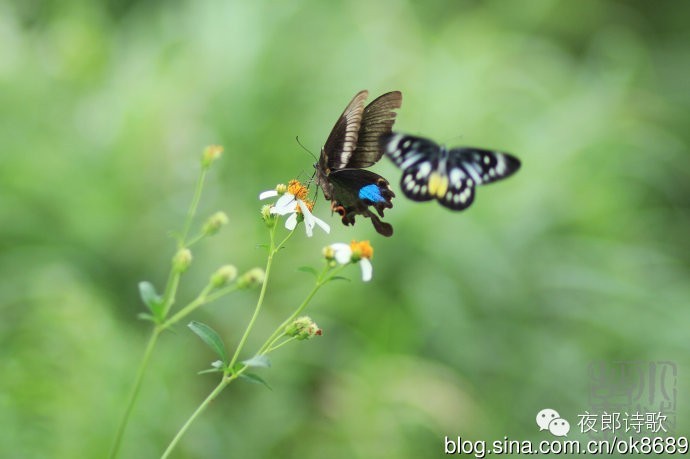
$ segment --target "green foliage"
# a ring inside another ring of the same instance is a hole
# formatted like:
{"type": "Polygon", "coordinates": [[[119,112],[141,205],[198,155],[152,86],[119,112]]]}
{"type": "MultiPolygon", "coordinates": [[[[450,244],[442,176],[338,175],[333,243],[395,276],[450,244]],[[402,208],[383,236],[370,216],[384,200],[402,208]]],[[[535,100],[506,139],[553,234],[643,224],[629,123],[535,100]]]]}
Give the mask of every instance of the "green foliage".
{"type": "Polygon", "coordinates": [[[248,367],[270,368],[271,364],[270,359],[265,355],[257,355],[249,359],[242,361],[242,363],[248,367]]]}
{"type": "Polygon", "coordinates": [[[222,339],[214,329],[204,323],[193,321],[188,324],[188,327],[221,358],[221,361],[226,367],[230,361],[224,344],[222,339]]]}
{"type": "Polygon", "coordinates": [[[163,302],[163,298],[157,293],[154,286],[150,282],[144,281],[139,283],[139,289],[141,298],[144,303],[151,312],[153,317],[160,318],[162,313],[163,302]]]}

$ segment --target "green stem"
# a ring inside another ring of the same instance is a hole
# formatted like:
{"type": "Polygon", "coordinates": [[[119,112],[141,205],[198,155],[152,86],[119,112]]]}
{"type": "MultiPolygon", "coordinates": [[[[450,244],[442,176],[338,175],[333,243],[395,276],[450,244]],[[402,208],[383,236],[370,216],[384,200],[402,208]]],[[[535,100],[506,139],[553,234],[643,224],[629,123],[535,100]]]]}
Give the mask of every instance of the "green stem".
{"type": "MultiPolygon", "coordinates": [[[[296,336],[292,336],[287,339],[276,345],[273,345],[273,343],[265,350],[265,354],[267,354],[276,350],[288,343],[292,341],[297,339],[297,337],[296,336]]],[[[279,340],[283,335],[280,336],[273,341],[275,342],[279,340]]]]}
{"type": "Polygon", "coordinates": [[[197,408],[191,416],[187,420],[183,426],[179,430],[166,449],[160,459],[167,459],[169,456],[188,429],[195,420],[224,389],[231,381],[238,376],[233,375],[229,375],[223,377],[220,383],[216,387],[197,408]]]}
{"type": "Polygon", "coordinates": [[[264,300],[272,265],[273,258],[277,251],[288,238],[290,235],[287,236],[279,246],[275,247],[275,233],[277,225],[274,225],[269,232],[270,238],[269,252],[266,265],[264,278],[258,300],[254,310],[254,312],[237,347],[228,367],[233,368],[239,356],[258,317],[264,300]]]}
{"type": "Polygon", "coordinates": [[[127,403],[126,408],[117,430],[114,442],[110,450],[109,458],[114,459],[117,455],[119,451],[124,433],[140,390],[144,374],[147,367],[154,348],[158,338],[162,330],[156,325],[146,347],[136,375],[134,384],[127,403]]]}
{"type": "Polygon", "coordinates": [[[162,302],[163,306],[162,305],[161,316],[155,319],[161,320],[165,318],[168,314],[174,302],[176,292],[180,281],[181,274],[173,265],[171,268],[165,290],[162,302]]]}
{"type": "Polygon", "coordinates": [[[193,198],[187,213],[183,231],[180,239],[178,243],[178,249],[183,248],[191,227],[195,215],[198,207],[207,171],[207,168],[202,167],[196,186],[193,198]]]}
{"type": "Polygon", "coordinates": [[[323,271],[319,275],[314,286],[307,296],[297,309],[285,320],[280,324],[261,347],[257,355],[262,355],[270,352],[270,348],[276,340],[282,336],[286,326],[293,322],[302,311],[303,311],[320,288],[339,272],[347,265],[340,266],[332,270],[327,264],[323,271]],[[330,276],[326,276],[329,271],[331,272],[330,276]]]}
{"type": "Polygon", "coordinates": [[[207,235],[202,232],[203,233],[200,233],[196,236],[190,239],[185,245],[188,249],[189,248],[204,238],[207,235]]]}
{"type": "MultiPolygon", "coordinates": [[[[160,329],[166,329],[173,325],[201,306],[211,301],[209,294],[213,287],[213,286],[209,284],[204,288],[196,298],[176,313],[170,318],[160,325],[160,329]]],[[[237,289],[237,285],[234,284],[232,289],[224,289],[223,295],[237,289]]],[[[213,299],[217,298],[219,295],[215,295],[213,299]]]]}

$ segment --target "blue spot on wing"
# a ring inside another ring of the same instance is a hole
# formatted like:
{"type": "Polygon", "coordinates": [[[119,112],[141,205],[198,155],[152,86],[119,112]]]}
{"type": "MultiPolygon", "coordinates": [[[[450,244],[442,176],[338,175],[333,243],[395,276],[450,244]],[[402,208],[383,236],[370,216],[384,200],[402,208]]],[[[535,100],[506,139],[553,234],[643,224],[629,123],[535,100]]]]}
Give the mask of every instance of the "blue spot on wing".
{"type": "Polygon", "coordinates": [[[358,195],[360,199],[370,201],[374,203],[381,202],[386,202],[386,200],[381,194],[381,192],[378,186],[374,184],[370,184],[365,186],[360,189],[358,195]]]}

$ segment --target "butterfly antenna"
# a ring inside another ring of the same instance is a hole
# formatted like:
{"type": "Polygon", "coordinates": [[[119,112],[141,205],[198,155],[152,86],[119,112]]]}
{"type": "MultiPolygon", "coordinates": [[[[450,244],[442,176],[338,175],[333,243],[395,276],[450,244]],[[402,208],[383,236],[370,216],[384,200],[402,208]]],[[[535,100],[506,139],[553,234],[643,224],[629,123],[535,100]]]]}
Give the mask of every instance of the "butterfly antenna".
{"type": "Polygon", "coordinates": [[[311,156],[315,159],[314,160],[318,161],[318,158],[308,149],[303,145],[299,139],[299,136],[296,136],[296,140],[299,145],[311,156]]]}
{"type": "MultiPolygon", "coordinates": [[[[307,184],[307,188],[311,190],[311,187],[315,182],[314,178],[316,174],[316,170],[314,172],[306,183],[307,184]]],[[[316,186],[315,193],[313,201],[316,203],[318,198],[318,186],[316,186]]]]}

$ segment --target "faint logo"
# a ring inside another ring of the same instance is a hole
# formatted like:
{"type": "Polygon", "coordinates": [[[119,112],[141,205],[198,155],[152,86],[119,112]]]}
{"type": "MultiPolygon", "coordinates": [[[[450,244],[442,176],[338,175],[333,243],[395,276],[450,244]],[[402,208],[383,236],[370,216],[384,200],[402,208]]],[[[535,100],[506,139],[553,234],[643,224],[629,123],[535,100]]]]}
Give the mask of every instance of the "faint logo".
{"type": "Polygon", "coordinates": [[[675,431],[677,405],[677,366],[675,362],[665,361],[615,361],[613,362],[595,362],[589,365],[589,402],[592,412],[629,414],[636,413],[658,413],[664,420],[669,432],[675,431]]]}
{"type": "Polygon", "coordinates": [[[537,425],[540,427],[540,431],[547,430],[553,435],[559,437],[566,436],[570,429],[570,425],[568,421],[562,418],[557,411],[547,408],[548,409],[543,409],[537,413],[536,420],[537,425]]]}

